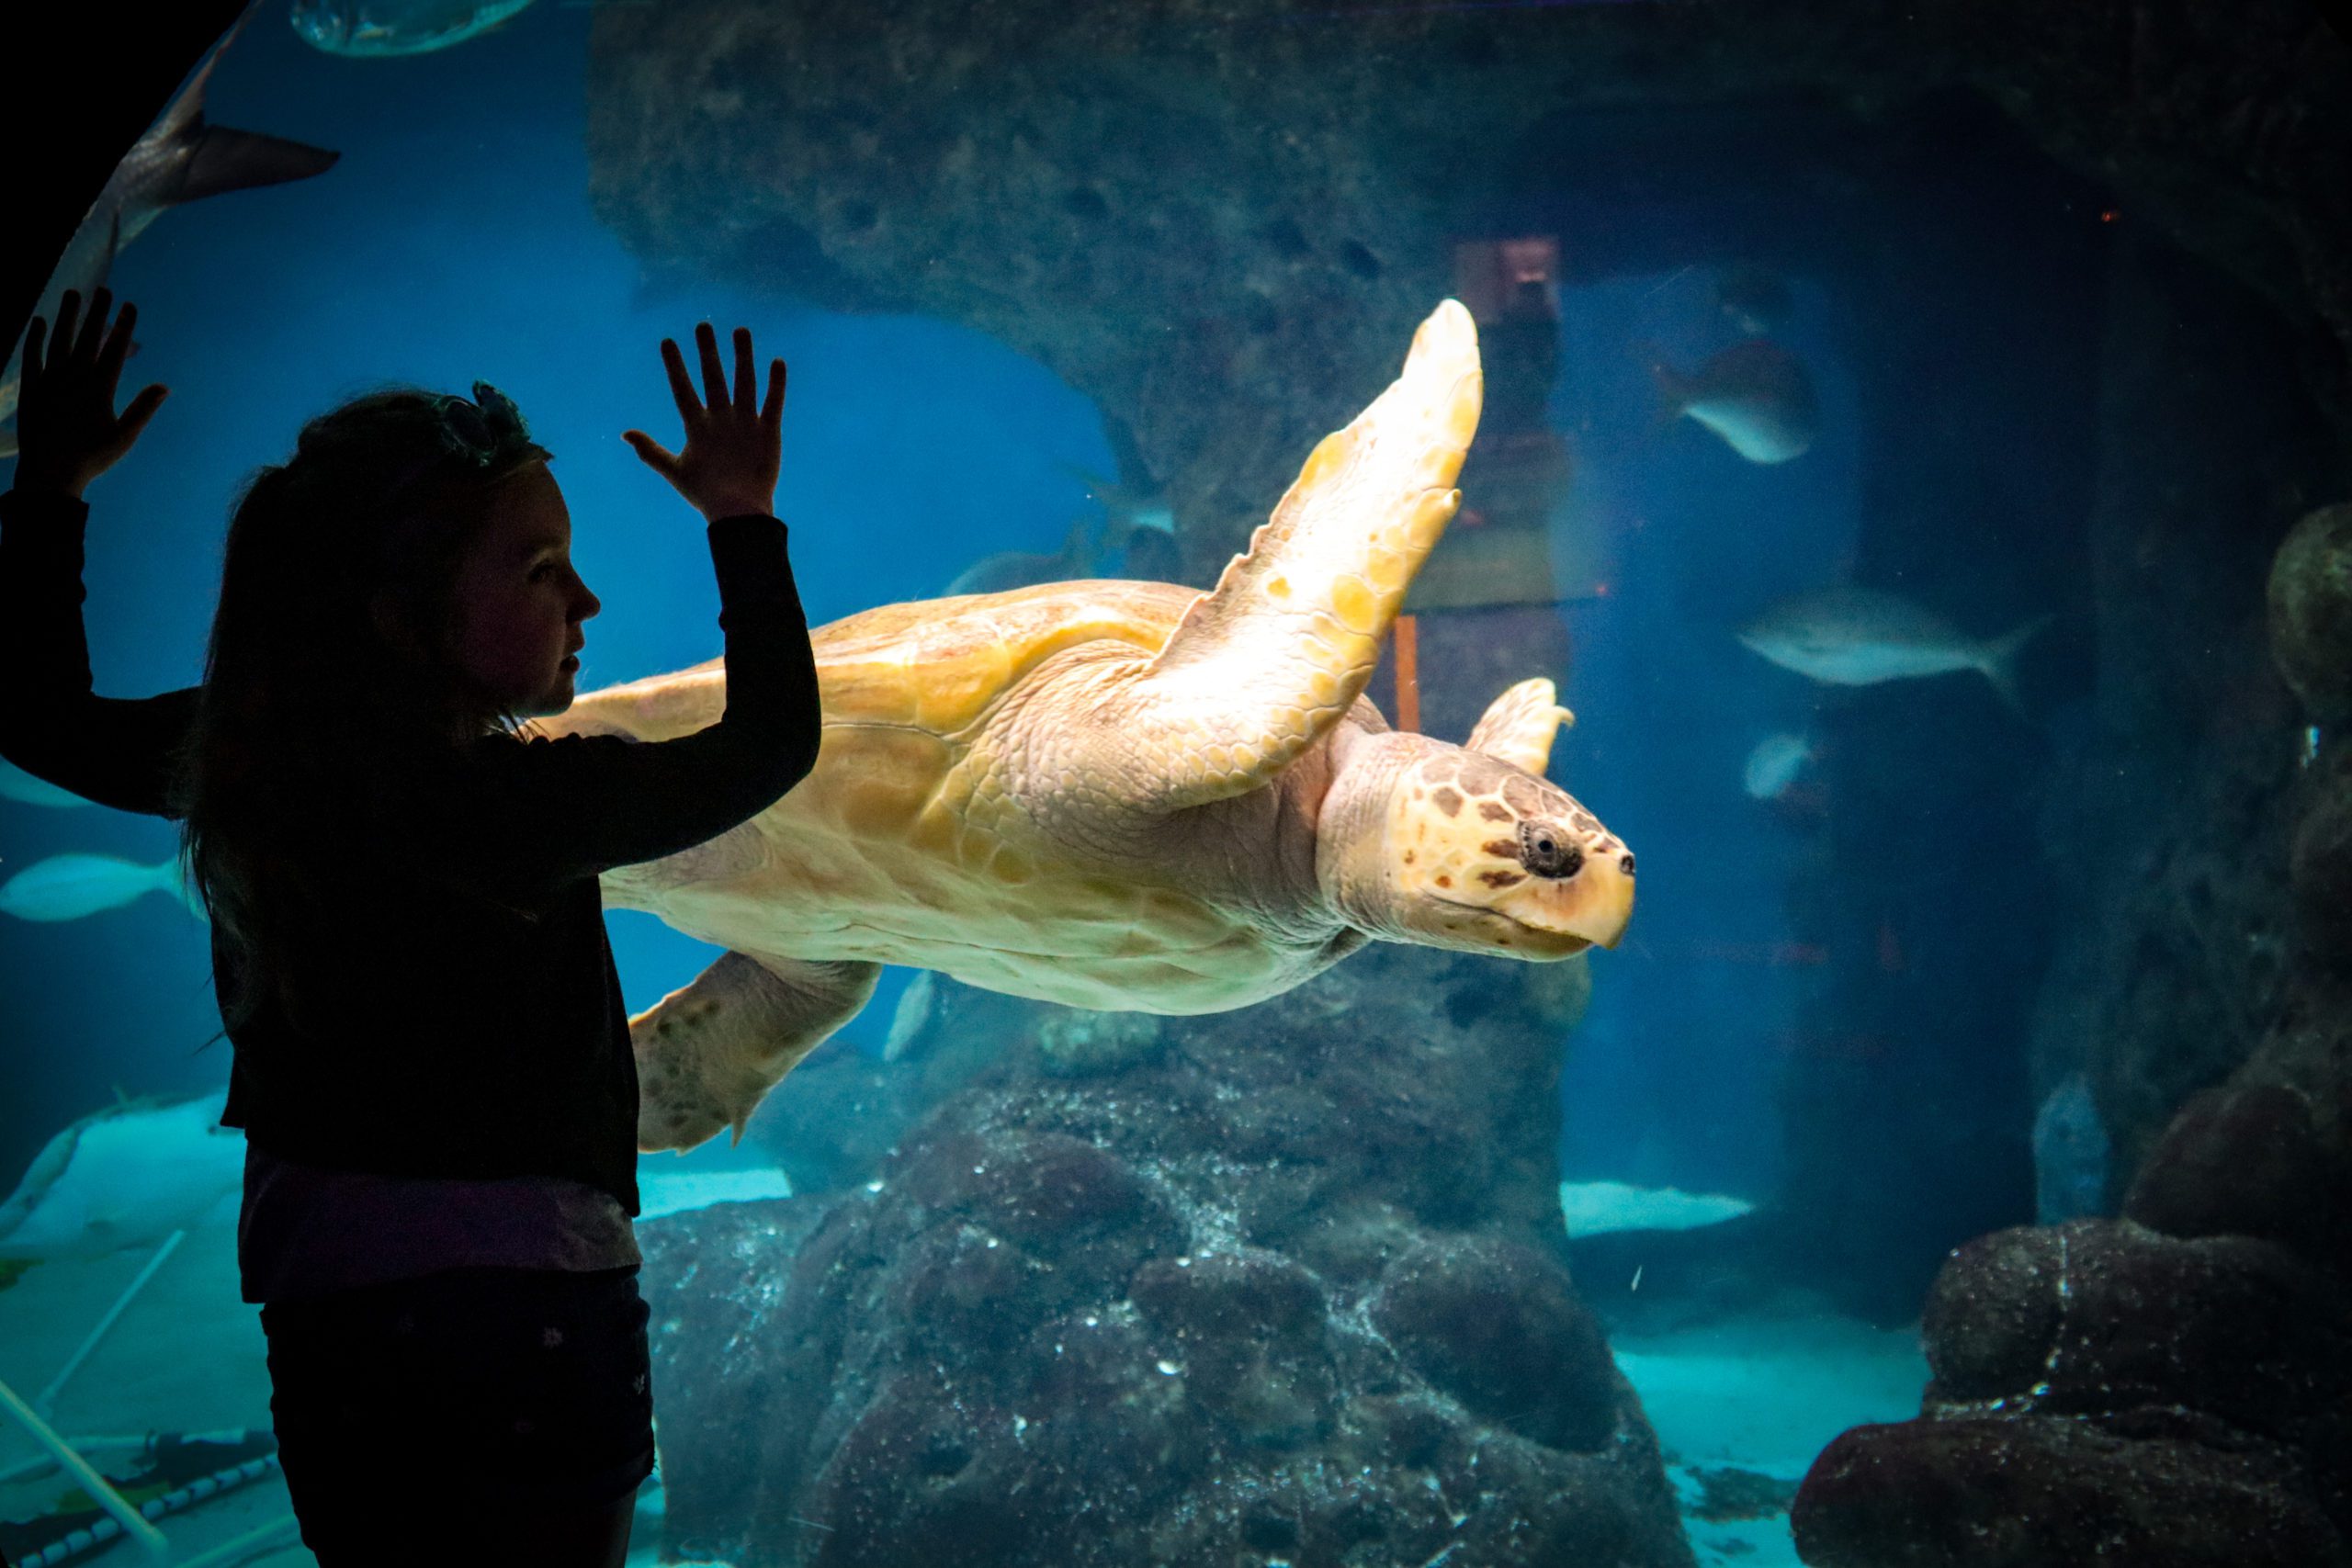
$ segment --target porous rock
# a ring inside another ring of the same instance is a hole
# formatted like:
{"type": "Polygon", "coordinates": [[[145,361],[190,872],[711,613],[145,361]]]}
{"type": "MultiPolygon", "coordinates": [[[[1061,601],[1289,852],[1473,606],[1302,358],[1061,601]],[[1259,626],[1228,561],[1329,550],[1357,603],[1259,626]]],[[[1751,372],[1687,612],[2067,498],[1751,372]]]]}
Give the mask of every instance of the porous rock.
{"type": "Polygon", "coordinates": [[[2256,1446],[2233,1450],[2160,1431],[2127,1434],[2106,1424],[1978,1418],[1856,1427],[1833,1439],[1807,1474],[1790,1516],[1799,1554],[1811,1568],[2038,1568],[2109,1562],[2143,1568],[2324,1568],[2346,1562],[2346,1539],[2302,1491],[2283,1483],[2275,1454],[2256,1446]]]}
{"type": "Polygon", "coordinates": [[[2352,716],[2352,502],[2324,507],[2308,513],[2289,532],[2274,557],[2267,592],[2271,651],[2280,672],[2316,724],[2335,724],[2352,716]]]}
{"type": "Polygon", "coordinates": [[[1834,1440],[1812,1466],[1791,1514],[1802,1555],[1816,1568],[1894,1564],[2016,1568],[2112,1560],[2170,1568],[2351,1562],[2352,1321],[2342,1281],[2272,1243],[2238,1235],[2181,1240],[2128,1222],[2083,1221],[1997,1233],[1960,1248],[1938,1280],[1922,1324],[1933,1379],[1918,1419],[1853,1428],[1834,1440]]]}
{"type": "Polygon", "coordinates": [[[659,1280],[662,1466],[672,1490],[664,1546],[758,1568],[954,1562],[963,1568],[1286,1562],[1356,1568],[1456,1559],[1510,1568],[1585,1561],[1682,1568],[1690,1563],[1654,1437],[1562,1266],[1555,1201],[1560,989],[1463,956],[1379,948],[1264,1008],[1162,1023],[1163,1049],[1104,1073],[1064,1077],[1021,1045],[1053,1009],[1008,1032],[997,1066],[944,1089],[862,1181],[788,1202],[794,1227],[754,1234],[722,1209],[650,1223],[649,1276],[725,1251],[726,1269],[659,1280]]]}

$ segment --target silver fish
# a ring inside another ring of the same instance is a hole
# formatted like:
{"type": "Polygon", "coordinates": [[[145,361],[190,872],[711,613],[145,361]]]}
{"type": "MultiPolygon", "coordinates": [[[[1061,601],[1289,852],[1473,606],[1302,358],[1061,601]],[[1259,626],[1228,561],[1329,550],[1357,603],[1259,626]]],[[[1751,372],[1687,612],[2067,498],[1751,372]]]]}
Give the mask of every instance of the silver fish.
{"type": "Polygon", "coordinates": [[[927,970],[918,973],[903,991],[895,1009],[881,1053],[884,1062],[896,1062],[909,1054],[921,1035],[929,1028],[937,1010],[937,982],[933,972],[927,970]]]}
{"type": "Polygon", "coordinates": [[[1738,1217],[1754,1210],[1751,1201],[1726,1195],[1694,1193],[1673,1188],[1644,1188],[1618,1181],[1560,1182],[1559,1194],[1564,1221],[1571,1238],[1636,1230],[1679,1230],[1699,1228],[1738,1217]]]}
{"type": "Polygon", "coordinates": [[[34,922],[59,922],[80,919],[127,905],[150,893],[162,893],[179,900],[196,913],[201,905],[186,885],[176,855],[155,864],[142,864],[109,855],[70,852],[47,858],[0,882],[0,913],[34,922]]]}
{"type": "Polygon", "coordinates": [[[346,57],[377,58],[418,54],[450,47],[496,28],[527,7],[533,0],[295,0],[289,15],[294,30],[307,42],[325,52],[346,57]]]}
{"type": "Polygon", "coordinates": [[[1786,324],[1793,304],[1787,281],[1773,270],[1753,264],[1740,263],[1716,275],[1713,290],[1717,309],[1742,333],[1758,336],[1780,329],[1786,324]]]}
{"type": "Polygon", "coordinates": [[[1108,522],[1105,536],[1107,547],[1121,548],[1137,532],[1154,532],[1173,536],[1176,523],[1167,496],[1156,490],[1147,491],[1111,480],[1076,465],[1065,464],[1061,467],[1086,485],[1091,495],[1104,507],[1108,522]]]}
{"type": "Polygon", "coordinates": [[[959,572],[941,592],[946,596],[999,592],[1051,582],[1080,580],[1094,576],[1099,555],[1090,521],[1082,518],[1073,523],[1060,549],[1054,552],[1001,551],[980,558],[959,572]]]}
{"type": "Polygon", "coordinates": [[[1744,645],[1775,663],[1824,683],[1856,686],[1965,671],[1982,672],[2012,708],[2019,706],[2013,674],[2018,652],[2052,618],[2041,615],[1989,642],[1968,637],[1935,613],[1897,595],[1868,588],[1840,585],[1806,592],[1779,601],[1736,634],[1744,645]]]}
{"type": "MultiPolygon", "coordinates": [[[[227,192],[311,177],[335,164],[340,153],[282,139],[206,123],[202,113],[209,81],[222,54],[253,14],[248,9],[152,128],[141,136],[117,166],[56,266],[35,313],[54,324],[63,293],[78,290],[86,307],[95,291],[106,283],[116,255],[166,209],[227,192]]],[[[19,338],[0,375],[0,421],[12,419],[18,400],[22,344],[19,338]]],[[[0,428],[0,457],[14,455],[18,446],[14,429],[0,428]]]]}
{"type": "Polygon", "coordinates": [[[25,804],[56,808],[85,807],[94,803],[46,781],[4,760],[0,760],[0,796],[25,804]]]}
{"type": "Polygon", "coordinates": [[[1751,462],[1768,465],[1789,461],[1807,452],[1818,434],[1819,405],[1809,374],[1790,352],[1763,338],[1752,338],[1714,355],[1694,372],[1684,374],[1662,363],[1654,363],[1651,371],[1668,417],[1686,416],[1720,436],[1738,455],[1751,462]]]}
{"type": "Polygon", "coordinates": [[[1171,578],[1181,571],[1182,556],[1175,540],[1173,513],[1163,495],[1120,484],[1078,466],[1064,463],[1063,470],[1082,481],[1103,511],[1099,527],[1084,517],[1073,522],[1059,550],[1052,552],[1002,551],[981,558],[959,572],[942,591],[948,596],[996,592],[1052,582],[1104,577],[1114,566],[1118,576],[1159,580],[1171,578]]]}
{"type": "Polygon", "coordinates": [[[1814,754],[1811,745],[1800,735],[1784,732],[1772,734],[1758,741],[1748,755],[1743,770],[1744,789],[1750,797],[1758,800],[1777,799],[1789,789],[1814,754]]]}
{"type": "Polygon", "coordinates": [[[174,1103],[135,1100],[108,1108],[62,1129],[36,1157],[15,1191],[0,1206],[0,1259],[41,1259],[103,1257],[125,1247],[158,1245],[173,1232],[190,1228],[241,1189],[244,1151],[243,1136],[218,1124],[225,1104],[225,1090],[174,1103]]]}

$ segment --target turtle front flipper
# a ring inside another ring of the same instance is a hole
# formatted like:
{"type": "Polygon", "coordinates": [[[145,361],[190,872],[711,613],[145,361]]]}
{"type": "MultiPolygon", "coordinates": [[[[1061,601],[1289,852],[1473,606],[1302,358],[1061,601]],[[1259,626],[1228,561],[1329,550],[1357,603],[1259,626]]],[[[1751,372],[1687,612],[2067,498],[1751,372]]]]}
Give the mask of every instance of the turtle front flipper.
{"type": "Polygon", "coordinates": [[[641,1151],[692,1149],[730,1125],[737,1143],[758,1103],[798,1062],[863,1008],[875,987],[881,967],[875,963],[761,959],[729,952],[688,985],[630,1021],[639,1079],[639,1145],[641,1151]]]}
{"type": "Polygon", "coordinates": [[[1464,743],[1464,749],[1510,764],[1541,779],[1547,771],[1550,753],[1559,729],[1574,724],[1574,715],[1557,704],[1555,683],[1546,678],[1532,678],[1514,684],[1492,702],[1464,743]]]}
{"type": "Polygon", "coordinates": [[[1478,422],[1483,385],[1474,321],[1461,303],[1448,299],[1419,328],[1402,374],[1354,423],[1321,441],[1245,555],[1235,558],[1215,588],[1193,604],[1134,691],[1139,707],[1119,729],[1148,750],[1174,807],[1241,795],[1270,781],[1340,719],[1361,694],[1410,582],[1459,506],[1453,484],[1478,422]]]}

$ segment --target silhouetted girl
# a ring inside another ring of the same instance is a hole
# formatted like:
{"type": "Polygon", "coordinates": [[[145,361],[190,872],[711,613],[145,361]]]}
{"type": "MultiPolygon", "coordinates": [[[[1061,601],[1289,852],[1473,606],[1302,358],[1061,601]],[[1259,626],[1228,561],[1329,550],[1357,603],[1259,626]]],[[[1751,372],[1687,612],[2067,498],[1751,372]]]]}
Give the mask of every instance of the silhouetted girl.
{"type": "Polygon", "coordinates": [[[513,404],[483,384],[469,399],[403,389],[366,395],[310,423],[287,462],[261,469],[234,509],[203,685],[135,702],[94,696],[80,611],[85,486],[126,453],[165,396],[156,386],[113,408],[135,313],[97,294],[86,323],[68,294],[51,337],[38,320],[26,338],[16,488],[0,505],[0,754],[42,778],[107,806],[180,818],[191,876],[212,917],[215,983],[234,1055],[226,1123],[245,1130],[249,1152],[238,1248],[245,1299],[262,1303],[282,1461],[308,1543],[326,1565],[494,1559],[537,1563],[620,1563],[635,1491],[652,1463],[646,1313],[638,1292],[635,1063],[599,904],[599,872],[684,850],[755,815],[814,765],[820,722],[813,658],[774,505],[786,367],[774,360],[762,403],[748,332],[736,332],[731,389],[709,326],[699,327],[700,397],[673,342],[661,345],[687,441],[674,456],[635,430],[626,439],[707,519],[725,637],[728,709],[718,724],[658,745],[605,738],[526,739],[520,721],[568,706],[594,597],[572,567],[565,501],[513,404]]]}

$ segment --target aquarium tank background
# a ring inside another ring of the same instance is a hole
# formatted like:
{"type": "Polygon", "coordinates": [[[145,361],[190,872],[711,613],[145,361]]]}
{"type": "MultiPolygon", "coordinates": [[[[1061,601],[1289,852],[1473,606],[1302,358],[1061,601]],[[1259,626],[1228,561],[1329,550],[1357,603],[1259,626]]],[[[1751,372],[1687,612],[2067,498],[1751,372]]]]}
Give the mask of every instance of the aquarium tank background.
{"type": "MultiPolygon", "coordinates": [[[[1487,393],[1455,520],[1414,581],[1367,694],[1393,726],[1459,742],[1513,682],[1546,676],[1573,714],[1548,770],[1640,857],[1642,897],[1620,946],[1545,964],[1380,942],[1257,1006],[1191,1016],[1067,1009],[894,966],[868,1007],[768,1096],[741,1142],[643,1159],[661,1467],[640,1497],[631,1562],[1006,1565],[2314,1564],[2352,1562],[2352,48],[2307,4],[1740,4],[881,6],[823,0],[262,1],[199,82],[207,120],[336,153],[330,167],[164,208],[118,198],[110,285],[142,311],[130,379],[174,389],[145,440],[92,491],[86,619],[100,693],[135,696],[197,680],[231,498],[312,413],[378,384],[499,385],[556,456],[583,577],[602,595],[582,690],[686,668],[718,651],[700,524],[617,439],[675,430],[654,346],[707,319],[791,361],[781,510],[813,625],[879,605],[1093,577],[1213,585],[1308,457],[1394,378],[1417,325],[1451,297],[1476,321],[1487,393]]],[[[0,967],[9,1008],[0,1133],[0,1553],[39,1563],[136,1557],[63,1442],[186,1559],[302,1563],[272,1459],[261,1336],[233,1271],[241,1138],[215,1127],[229,1063],[168,824],[97,808],[0,773],[0,967]]],[[[691,982],[719,953],[641,913],[607,918],[632,1010],[691,982]]]]}

